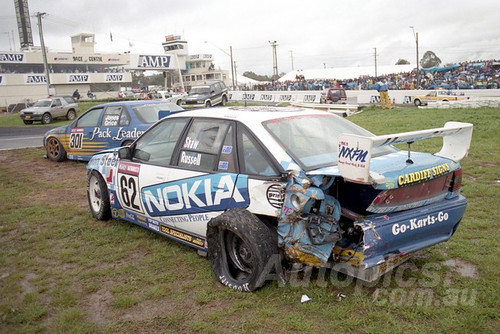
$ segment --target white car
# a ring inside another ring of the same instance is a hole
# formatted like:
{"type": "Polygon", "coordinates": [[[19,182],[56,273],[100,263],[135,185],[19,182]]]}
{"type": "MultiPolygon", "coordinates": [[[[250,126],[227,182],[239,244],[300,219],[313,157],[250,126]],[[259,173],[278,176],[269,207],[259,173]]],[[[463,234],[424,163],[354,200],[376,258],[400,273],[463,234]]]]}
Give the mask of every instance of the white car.
{"type": "Polygon", "coordinates": [[[254,291],[274,276],[270,272],[281,265],[280,254],[288,261],[318,267],[339,265],[341,270],[365,280],[373,280],[407,259],[411,253],[449,239],[457,228],[466,208],[466,200],[460,193],[462,171],[458,161],[467,154],[472,133],[472,124],[449,122],[442,128],[382,136],[375,136],[347,120],[329,113],[295,108],[233,108],[223,107],[214,109],[200,109],[170,115],[159,121],[130,146],[98,153],[88,163],[88,199],[91,212],[98,219],[116,218],[128,221],[207,253],[215,275],[221,283],[239,291],[254,291]],[[409,143],[431,137],[445,137],[443,149],[435,154],[401,151],[391,145],[397,143],[409,143]]]}

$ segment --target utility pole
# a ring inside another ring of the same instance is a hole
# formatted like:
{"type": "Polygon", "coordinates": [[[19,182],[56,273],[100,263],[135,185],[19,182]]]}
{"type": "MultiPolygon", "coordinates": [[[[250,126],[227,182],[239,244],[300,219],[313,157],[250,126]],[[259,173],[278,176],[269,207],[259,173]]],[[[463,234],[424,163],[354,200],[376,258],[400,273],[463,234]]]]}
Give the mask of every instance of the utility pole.
{"type": "Polygon", "coordinates": [[[235,81],[236,73],[234,64],[233,55],[232,44],[230,47],[230,55],[231,67],[232,85],[232,90],[235,90],[235,81]]]}
{"type": "Polygon", "coordinates": [[[270,42],[272,41],[267,41],[271,44],[273,51],[273,83],[278,77],[278,72],[277,55],[276,48],[278,45],[276,41],[270,42]]]}
{"type": "Polygon", "coordinates": [[[374,48],[374,56],[375,72],[375,78],[379,77],[377,75],[377,48],[374,48]]]}
{"type": "Polygon", "coordinates": [[[294,69],[294,65],[293,56],[293,52],[292,50],[288,51],[290,52],[291,62],[292,72],[294,69]]]}
{"type": "Polygon", "coordinates": [[[42,24],[42,17],[48,14],[44,13],[37,12],[35,15],[37,16],[39,30],[39,34],[42,51],[43,59],[44,63],[45,71],[47,86],[47,91],[48,97],[50,94],[50,82],[49,69],[48,65],[47,58],[46,50],[44,42],[42,24]]]}

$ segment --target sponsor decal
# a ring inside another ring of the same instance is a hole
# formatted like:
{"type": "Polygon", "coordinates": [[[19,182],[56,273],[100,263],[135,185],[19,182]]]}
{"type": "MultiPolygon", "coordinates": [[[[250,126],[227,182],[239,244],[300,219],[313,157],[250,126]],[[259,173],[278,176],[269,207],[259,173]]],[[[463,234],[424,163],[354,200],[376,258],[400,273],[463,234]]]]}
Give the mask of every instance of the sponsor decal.
{"type": "Polygon", "coordinates": [[[47,80],[44,74],[34,74],[32,75],[26,75],[26,84],[43,84],[47,83],[47,80]]]}
{"type": "Polygon", "coordinates": [[[232,146],[230,146],[224,145],[222,148],[222,149],[221,153],[224,154],[231,154],[232,150],[232,146]]]}
{"type": "Polygon", "coordinates": [[[273,96],[269,94],[261,94],[260,99],[262,101],[271,101],[273,100],[273,96]]]}
{"type": "Polygon", "coordinates": [[[113,217],[116,218],[124,219],[125,217],[125,211],[122,209],[120,209],[112,208],[111,212],[113,217]]]}
{"type": "Polygon", "coordinates": [[[54,57],[53,60],[56,61],[67,61],[70,59],[66,57],[54,57]]]}
{"type": "Polygon", "coordinates": [[[137,221],[139,223],[144,225],[148,225],[147,222],[147,218],[143,216],[139,215],[136,215],[137,221]]]}
{"type": "Polygon", "coordinates": [[[120,82],[124,80],[124,75],[122,74],[106,74],[105,79],[106,82],[120,82]]]}
{"type": "Polygon", "coordinates": [[[149,228],[158,232],[160,231],[160,227],[157,225],[150,223],[148,223],[148,226],[149,228]]]}
{"type": "Polygon", "coordinates": [[[349,147],[349,143],[345,142],[339,142],[339,152],[338,154],[339,158],[343,158],[344,160],[338,162],[341,163],[351,165],[357,167],[364,167],[369,151],[353,147],[349,147]]]}
{"type": "Polygon", "coordinates": [[[123,162],[120,162],[118,166],[118,173],[122,173],[124,174],[138,176],[140,171],[140,167],[141,167],[139,164],[123,162]]]}
{"type": "MultiPolygon", "coordinates": [[[[89,140],[91,140],[91,141],[95,138],[111,138],[111,139],[116,141],[121,140],[124,138],[137,138],[144,133],[144,131],[140,131],[135,128],[132,130],[124,130],[124,127],[120,127],[117,131],[115,136],[113,136],[110,128],[102,129],[98,127],[95,127],[89,140]]],[[[109,123],[111,124],[114,120],[110,120],[109,123]]]]}
{"type": "Polygon", "coordinates": [[[184,215],[170,216],[160,217],[160,220],[164,223],[168,224],[173,225],[180,223],[202,222],[207,222],[214,216],[207,213],[202,213],[204,214],[190,214],[184,215]]]}
{"type": "Polygon", "coordinates": [[[118,58],[108,58],[107,61],[112,62],[117,62],[121,60],[118,58]]]}
{"type": "Polygon", "coordinates": [[[103,61],[101,56],[89,56],[88,59],[89,62],[101,62],[103,61]]]}
{"type": "Polygon", "coordinates": [[[243,100],[255,100],[255,94],[245,93],[243,95],[243,100]]]}
{"type": "Polygon", "coordinates": [[[229,165],[228,161],[220,161],[218,165],[218,169],[223,170],[228,170],[229,165]]]}
{"type": "Polygon", "coordinates": [[[435,178],[446,173],[450,171],[450,167],[448,163],[445,163],[440,165],[414,172],[401,175],[398,176],[398,186],[402,186],[416,183],[426,181],[432,178],[435,178]]]}
{"type": "Polygon", "coordinates": [[[83,57],[81,56],[74,56],[72,57],[73,61],[83,62],[81,61],[83,61],[83,57]]]}
{"type": "Polygon", "coordinates": [[[279,184],[273,184],[267,189],[266,194],[268,201],[271,205],[272,206],[279,209],[283,206],[284,198],[285,195],[283,187],[279,184]]]}
{"type": "Polygon", "coordinates": [[[288,95],[280,95],[279,97],[279,101],[291,101],[292,99],[292,95],[286,94],[288,95]]]}
{"type": "Polygon", "coordinates": [[[426,217],[418,219],[416,218],[410,219],[408,223],[403,223],[401,224],[397,223],[392,226],[392,231],[393,235],[396,235],[406,233],[407,231],[411,231],[426,227],[434,224],[437,222],[441,222],[448,221],[449,217],[448,213],[444,212],[440,212],[436,215],[429,215],[426,217]]]}
{"type": "Polygon", "coordinates": [[[87,74],[70,74],[68,77],[68,82],[72,83],[75,82],[89,82],[89,75],[87,74]]]}
{"type": "Polygon", "coordinates": [[[205,244],[205,240],[203,238],[197,237],[192,235],[167,226],[161,225],[160,229],[162,233],[181,241],[183,241],[187,243],[198,247],[202,247],[203,248],[205,244]]]}
{"type": "Polygon", "coordinates": [[[248,206],[249,202],[248,187],[248,176],[222,173],[220,174],[206,175],[198,177],[160,184],[142,188],[141,193],[142,203],[147,212],[151,216],[164,216],[167,214],[177,214],[200,213],[211,211],[222,211],[234,207],[248,206]]]}
{"type": "Polygon", "coordinates": [[[306,102],[315,102],[316,98],[316,95],[304,95],[303,101],[306,102]]]}
{"type": "Polygon", "coordinates": [[[25,55],[21,53],[0,53],[0,62],[9,63],[20,63],[25,62],[25,55]]]}
{"type": "Polygon", "coordinates": [[[138,63],[137,66],[141,68],[169,68],[170,66],[170,58],[172,57],[165,55],[139,55],[138,63]]]}

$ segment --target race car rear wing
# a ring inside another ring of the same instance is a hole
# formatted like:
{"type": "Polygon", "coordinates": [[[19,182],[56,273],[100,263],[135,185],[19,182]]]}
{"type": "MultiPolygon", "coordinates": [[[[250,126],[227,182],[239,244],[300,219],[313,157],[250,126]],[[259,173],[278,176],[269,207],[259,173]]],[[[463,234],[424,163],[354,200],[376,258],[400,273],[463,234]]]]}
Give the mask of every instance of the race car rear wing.
{"type": "Polygon", "coordinates": [[[343,178],[354,182],[363,183],[370,183],[370,163],[372,156],[373,148],[401,143],[413,143],[413,142],[436,137],[443,137],[443,145],[440,151],[434,154],[443,157],[448,158],[454,161],[458,161],[467,156],[472,136],[473,124],[458,122],[448,122],[441,128],[431,129],[370,137],[348,134],[343,134],[339,136],[338,168],[343,178]]]}

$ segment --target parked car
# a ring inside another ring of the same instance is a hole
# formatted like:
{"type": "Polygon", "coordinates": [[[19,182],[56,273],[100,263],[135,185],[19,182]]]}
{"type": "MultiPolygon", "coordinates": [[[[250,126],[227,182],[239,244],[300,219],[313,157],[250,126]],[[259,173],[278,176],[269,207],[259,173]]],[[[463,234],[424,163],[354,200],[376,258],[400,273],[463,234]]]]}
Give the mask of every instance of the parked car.
{"type": "Polygon", "coordinates": [[[347,97],[345,89],[338,87],[330,87],[332,88],[325,89],[322,93],[320,99],[320,103],[324,104],[327,103],[340,103],[338,102],[344,103],[347,99],[347,97]]]}
{"type": "Polygon", "coordinates": [[[97,105],[88,110],[69,125],[56,128],[47,132],[43,138],[43,142],[48,158],[53,161],[59,162],[66,159],[88,161],[94,153],[101,150],[130,144],[155,122],[161,117],[173,112],[183,111],[181,107],[171,103],[158,101],[123,101],[97,105]]]}
{"type": "Polygon", "coordinates": [[[281,264],[280,253],[289,261],[316,267],[340,265],[342,271],[365,280],[373,280],[407,259],[411,253],[447,240],[456,230],[466,208],[466,200],[460,193],[462,172],[459,161],[467,154],[472,134],[472,123],[447,122],[443,128],[380,136],[375,136],[345,119],[326,112],[292,108],[226,108],[211,110],[194,110],[170,115],[154,125],[130,146],[96,153],[88,163],[88,199],[91,212],[95,218],[103,220],[111,217],[128,221],[207,253],[215,275],[220,282],[238,291],[251,291],[260,287],[271,275],[267,274],[281,264]],[[411,142],[439,136],[445,137],[446,144],[438,154],[401,151],[391,145],[396,143],[411,142]]]}
{"type": "Polygon", "coordinates": [[[161,100],[174,103],[178,105],[181,105],[182,101],[182,99],[186,97],[187,95],[186,93],[182,92],[182,93],[167,91],[157,91],[151,93],[152,99],[157,100],[161,100]]]}
{"type": "Polygon", "coordinates": [[[42,124],[50,124],[54,118],[63,117],[69,120],[74,120],[79,110],[78,103],[70,96],[55,96],[47,98],[38,100],[33,106],[21,110],[20,116],[23,120],[24,124],[33,124],[34,121],[41,121],[42,124]]]}
{"type": "Polygon", "coordinates": [[[212,81],[205,84],[193,86],[186,97],[185,96],[182,100],[181,106],[186,107],[203,107],[208,108],[215,105],[220,104],[223,106],[225,106],[228,100],[228,90],[226,86],[223,81],[212,81]]]}
{"type": "Polygon", "coordinates": [[[434,90],[425,95],[418,95],[412,97],[415,106],[426,105],[430,102],[442,101],[445,102],[461,100],[466,100],[470,98],[466,96],[459,96],[454,94],[448,90],[434,90]]]}

